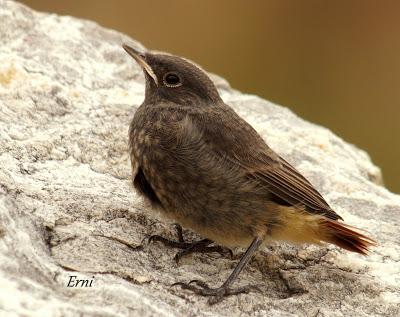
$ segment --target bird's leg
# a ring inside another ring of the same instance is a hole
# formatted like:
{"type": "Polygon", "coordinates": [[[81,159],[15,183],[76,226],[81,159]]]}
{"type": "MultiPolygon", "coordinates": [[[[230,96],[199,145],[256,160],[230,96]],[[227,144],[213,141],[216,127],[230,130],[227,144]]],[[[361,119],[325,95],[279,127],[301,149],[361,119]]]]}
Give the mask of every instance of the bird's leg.
{"type": "Polygon", "coordinates": [[[178,237],[178,241],[170,240],[158,235],[154,235],[149,238],[149,242],[156,241],[160,242],[169,247],[178,248],[183,249],[177,253],[174,258],[177,264],[181,258],[186,255],[197,252],[202,253],[209,253],[213,252],[224,253],[230,252],[229,253],[232,258],[232,250],[228,249],[218,246],[208,246],[214,242],[208,239],[203,239],[199,241],[189,243],[184,240],[183,236],[182,227],[176,223],[175,226],[178,237]]]}
{"type": "Polygon", "coordinates": [[[255,286],[247,286],[236,288],[231,288],[231,286],[236,279],[239,274],[246,265],[251,259],[254,253],[260,245],[263,240],[257,237],[253,240],[251,244],[244,254],[235,268],[227,279],[220,287],[216,288],[210,288],[205,282],[198,280],[193,280],[188,283],[179,282],[172,285],[180,285],[183,289],[187,289],[199,295],[206,296],[210,297],[208,301],[210,305],[217,303],[223,300],[223,298],[230,295],[234,295],[242,293],[248,293],[252,289],[259,289],[255,286]]]}
{"type": "Polygon", "coordinates": [[[229,253],[232,258],[232,250],[219,246],[208,246],[214,242],[208,239],[203,239],[199,241],[193,242],[185,242],[183,235],[182,227],[178,224],[174,224],[176,229],[178,237],[178,241],[170,240],[158,235],[153,235],[149,237],[149,242],[153,242],[155,241],[160,242],[169,247],[183,249],[177,253],[174,258],[177,264],[182,257],[195,252],[202,253],[207,253],[216,252],[222,254],[229,253]]]}

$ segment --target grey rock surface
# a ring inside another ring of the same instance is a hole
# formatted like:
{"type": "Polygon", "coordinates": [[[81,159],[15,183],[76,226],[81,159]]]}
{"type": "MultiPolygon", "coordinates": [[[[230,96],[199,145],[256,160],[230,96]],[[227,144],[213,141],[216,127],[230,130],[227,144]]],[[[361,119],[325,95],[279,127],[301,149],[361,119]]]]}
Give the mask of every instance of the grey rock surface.
{"type": "MultiPolygon", "coordinates": [[[[273,148],[301,171],[321,192],[332,206],[349,223],[367,231],[380,242],[367,258],[328,246],[294,246],[279,242],[261,250],[240,276],[237,285],[257,284],[262,291],[231,297],[214,306],[209,306],[205,299],[170,285],[175,282],[202,279],[215,286],[223,282],[243,252],[237,248],[233,260],[216,254],[188,256],[178,266],[173,262],[174,251],[156,243],[150,245],[141,241],[153,233],[175,238],[172,225],[157,219],[132,191],[127,150],[127,133],[129,121],[144,97],[143,73],[121,48],[122,41],[142,47],[124,35],[103,28],[92,22],[49,14],[38,13],[16,2],[0,0],[0,316],[344,316],[400,316],[400,235],[399,231],[400,197],[393,194],[380,185],[380,170],[371,163],[367,154],[342,140],[326,129],[302,120],[289,110],[256,97],[234,91],[222,78],[214,77],[224,100],[255,127],[273,148]],[[67,288],[70,275],[94,280],[92,288],[67,288]]],[[[189,238],[197,238],[193,233],[187,233],[189,238]]]]}

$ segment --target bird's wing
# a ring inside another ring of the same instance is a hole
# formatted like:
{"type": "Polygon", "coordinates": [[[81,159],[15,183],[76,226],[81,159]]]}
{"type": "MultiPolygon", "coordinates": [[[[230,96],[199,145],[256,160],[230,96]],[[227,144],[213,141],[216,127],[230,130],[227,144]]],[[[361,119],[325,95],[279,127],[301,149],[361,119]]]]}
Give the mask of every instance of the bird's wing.
{"type": "Polygon", "coordinates": [[[241,118],[229,107],[225,105],[224,107],[216,109],[212,115],[207,116],[206,120],[197,121],[202,127],[203,136],[215,154],[236,166],[240,166],[250,178],[256,179],[260,182],[261,186],[265,186],[278,204],[304,206],[306,211],[315,214],[320,214],[334,220],[343,219],[333,211],[321,195],[306,178],[301,175],[292,165],[278,155],[271,149],[267,145],[255,130],[245,121],[241,118]]]}

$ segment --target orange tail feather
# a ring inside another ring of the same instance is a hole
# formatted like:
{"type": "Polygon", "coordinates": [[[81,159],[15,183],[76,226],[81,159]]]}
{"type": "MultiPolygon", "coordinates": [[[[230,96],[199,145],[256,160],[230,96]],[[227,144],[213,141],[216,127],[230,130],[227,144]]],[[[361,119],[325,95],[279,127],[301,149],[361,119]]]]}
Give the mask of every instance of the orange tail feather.
{"type": "Polygon", "coordinates": [[[332,243],[344,249],[364,255],[368,254],[369,247],[375,246],[377,243],[372,239],[356,231],[359,230],[358,229],[349,225],[336,221],[328,219],[321,219],[320,222],[320,228],[323,233],[322,241],[323,240],[327,242],[332,243]]]}

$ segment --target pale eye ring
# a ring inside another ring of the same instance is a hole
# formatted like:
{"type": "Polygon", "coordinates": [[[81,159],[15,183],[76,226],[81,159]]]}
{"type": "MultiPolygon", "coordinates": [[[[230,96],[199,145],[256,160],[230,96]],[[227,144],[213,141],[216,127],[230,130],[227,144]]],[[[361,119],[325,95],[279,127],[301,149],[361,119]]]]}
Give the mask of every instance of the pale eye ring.
{"type": "Polygon", "coordinates": [[[182,85],[182,80],[180,76],[177,73],[173,72],[169,72],[164,75],[163,80],[164,85],[168,87],[178,87],[182,85]]]}

